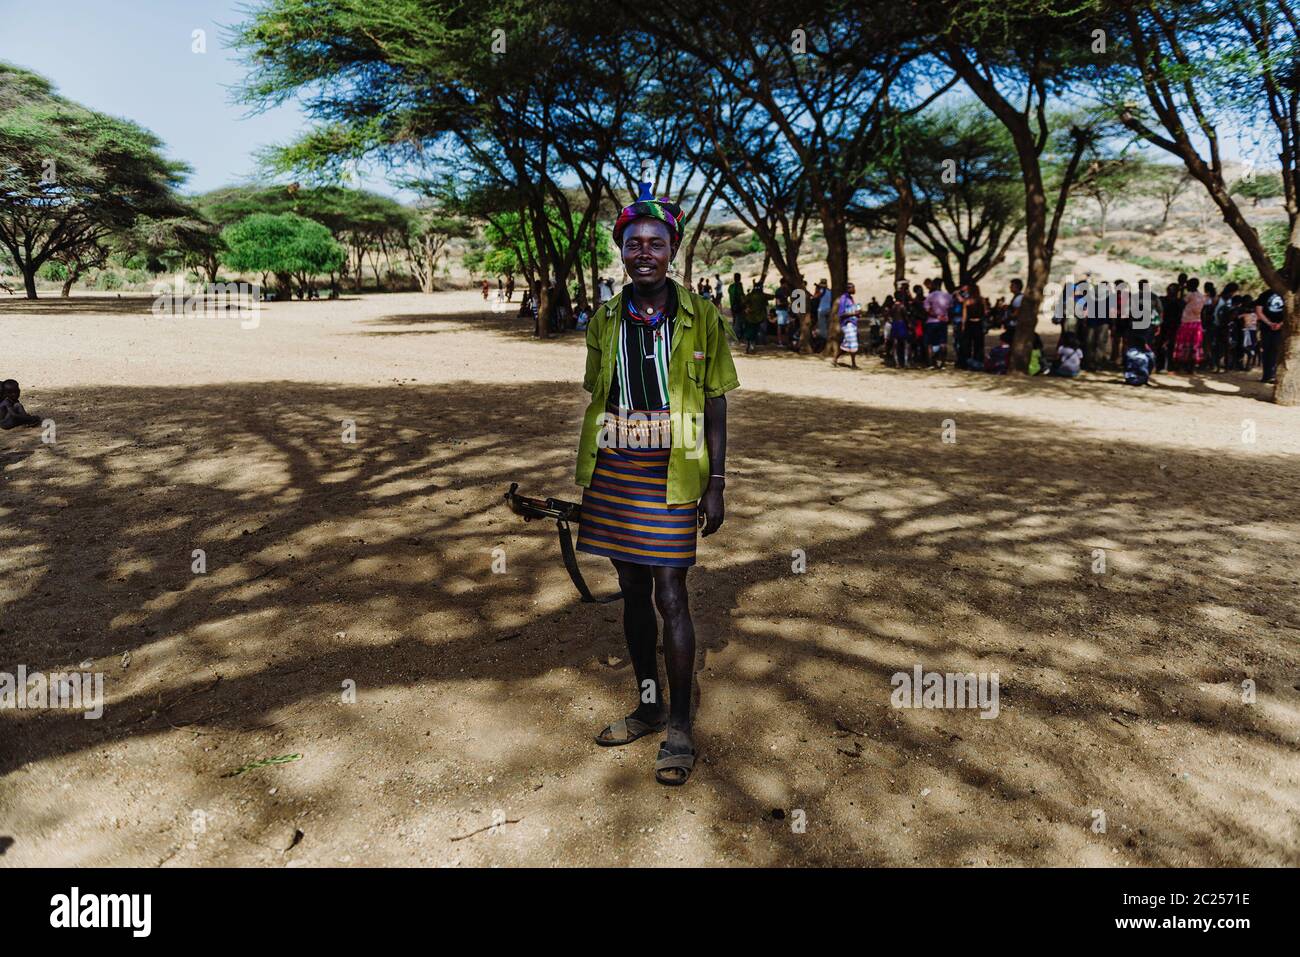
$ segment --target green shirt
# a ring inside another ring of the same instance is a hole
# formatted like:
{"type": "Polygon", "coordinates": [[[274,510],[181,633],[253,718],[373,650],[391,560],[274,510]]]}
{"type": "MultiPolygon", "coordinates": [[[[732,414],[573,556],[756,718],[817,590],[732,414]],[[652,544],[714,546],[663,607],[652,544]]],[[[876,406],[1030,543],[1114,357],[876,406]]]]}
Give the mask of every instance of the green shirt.
{"type": "MultiPolygon", "coordinates": [[[[666,500],[669,505],[695,502],[700,498],[710,476],[708,452],[703,435],[704,399],[721,396],[739,385],[721,316],[711,301],[677,284],[678,303],[668,367],[669,410],[673,417],[674,442],[669,457],[666,500]]],[[[587,355],[583,386],[592,396],[584,416],[576,469],[576,484],[590,486],[598,451],[598,439],[613,376],[622,313],[621,292],[596,310],[586,330],[587,355]]]]}

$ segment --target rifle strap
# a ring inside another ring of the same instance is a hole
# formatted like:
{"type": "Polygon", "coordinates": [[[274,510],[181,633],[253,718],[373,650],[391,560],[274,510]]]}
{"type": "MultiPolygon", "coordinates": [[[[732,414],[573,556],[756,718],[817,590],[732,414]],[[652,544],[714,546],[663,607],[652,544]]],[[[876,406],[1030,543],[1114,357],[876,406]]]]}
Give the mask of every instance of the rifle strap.
{"type": "Polygon", "coordinates": [[[557,520],[557,525],[562,555],[565,567],[583,602],[604,604],[618,600],[623,597],[621,591],[604,598],[595,598],[590,591],[584,579],[578,566],[569,523],[563,520],[557,520]]]}

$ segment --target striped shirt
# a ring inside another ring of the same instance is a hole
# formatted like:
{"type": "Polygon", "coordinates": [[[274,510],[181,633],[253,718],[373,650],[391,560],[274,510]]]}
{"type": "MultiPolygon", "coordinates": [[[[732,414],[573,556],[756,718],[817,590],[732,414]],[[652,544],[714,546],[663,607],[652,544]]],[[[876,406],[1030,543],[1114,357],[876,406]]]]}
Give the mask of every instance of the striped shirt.
{"type": "Polygon", "coordinates": [[[668,369],[678,303],[674,284],[669,283],[669,296],[663,311],[665,318],[653,327],[630,316],[633,289],[630,284],[623,289],[615,373],[610,390],[608,406],[640,410],[660,410],[669,408],[668,369]]]}

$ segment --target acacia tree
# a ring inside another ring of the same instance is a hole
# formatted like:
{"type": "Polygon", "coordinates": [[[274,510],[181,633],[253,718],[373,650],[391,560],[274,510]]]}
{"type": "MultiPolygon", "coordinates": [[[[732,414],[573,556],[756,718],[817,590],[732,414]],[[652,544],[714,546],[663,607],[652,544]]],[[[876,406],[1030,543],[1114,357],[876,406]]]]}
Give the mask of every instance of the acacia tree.
{"type": "Polygon", "coordinates": [[[700,64],[699,75],[715,74],[718,86],[755,107],[752,123],[770,128],[797,162],[827,247],[827,266],[835,296],[848,285],[849,204],[880,147],[883,127],[894,114],[917,111],[949,89],[952,79],[933,77],[932,64],[920,58],[910,10],[898,4],[819,2],[792,6],[779,0],[762,0],[746,5],[666,0],[641,12],[641,18],[654,37],[665,37],[674,47],[687,52],[700,64]]]}
{"type": "Polygon", "coordinates": [[[1230,194],[1251,200],[1251,206],[1258,206],[1260,199],[1276,199],[1284,196],[1285,192],[1281,177],[1275,173],[1257,174],[1253,172],[1249,175],[1239,178],[1231,187],[1230,194]]]}
{"type": "Polygon", "coordinates": [[[1026,374],[1038,317],[1048,280],[1062,216],[1084,152],[1095,142],[1098,133],[1090,122],[1071,124],[1065,154],[1057,165],[1060,173],[1050,198],[1046,180],[1047,152],[1054,143],[1048,110],[1053,98],[1069,92],[1099,52],[1094,33],[1093,0],[1084,0],[1066,9],[1054,0],[964,0],[955,4],[940,0],[922,0],[911,9],[922,30],[933,35],[936,53],[1007,129],[1015,150],[1024,192],[1027,269],[1024,292],[1010,359],[1010,372],[1026,374]]]}
{"type": "Polygon", "coordinates": [[[57,266],[61,273],[62,284],[60,294],[62,298],[69,298],[73,286],[88,270],[105,266],[110,252],[103,239],[95,239],[82,245],[66,249],[53,256],[48,262],[48,266],[57,266]]]}
{"type": "Polygon", "coordinates": [[[1174,203],[1183,195],[1193,182],[1185,167],[1166,164],[1151,164],[1145,177],[1139,188],[1144,193],[1157,199],[1161,203],[1162,215],[1156,231],[1164,229],[1168,222],[1174,203]]]}
{"type": "Polygon", "coordinates": [[[960,281],[978,281],[1000,262],[1023,225],[1024,211],[1014,149],[1005,128],[986,112],[969,103],[925,113],[900,125],[898,140],[905,145],[896,160],[869,178],[853,217],[860,226],[904,233],[937,260],[943,281],[952,289],[960,281]],[[888,201],[868,206],[872,198],[888,201]]]}
{"type": "Polygon", "coordinates": [[[1294,0],[1204,0],[1182,3],[1141,0],[1110,0],[1106,5],[1112,28],[1122,38],[1109,69],[1098,69],[1095,78],[1102,99],[1126,127],[1147,142],[1177,158],[1204,189],[1247,252],[1266,288],[1283,296],[1285,321],[1274,398],[1281,405],[1300,405],[1300,75],[1300,8],[1294,0]],[[1287,220],[1287,244],[1281,256],[1271,255],[1267,243],[1242,211],[1228,186],[1218,130],[1224,122],[1236,122],[1261,133],[1276,151],[1287,220]]]}
{"type": "Polygon", "coordinates": [[[161,141],[138,125],[87,109],[56,94],[50,82],[34,73],[0,62],[0,240],[23,277],[27,299],[37,299],[36,274],[46,262],[57,261],[77,272],[102,259],[100,252],[109,236],[129,229],[140,217],[182,215],[186,212],[173,192],[189,170],[163,157],[161,141]]]}
{"type": "Polygon", "coordinates": [[[416,269],[421,291],[429,293],[435,290],[435,268],[439,259],[448,253],[450,241],[455,238],[465,238],[472,234],[472,226],[461,217],[450,215],[435,203],[427,202],[415,209],[410,217],[405,242],[406,252],[416,269]]]}
{"type": "Polygon", "coordinates": [[[194,198],[193,202],[203,215],[219,227],[224,227],[257,213],[295,213],[325,225],[335,239],[346,247],[347,255],[342,271],[357,290],[363,286],[365,268],[368,261],[377,285],[381,285],[380,260],[387,260],[391,272],[391,251],[403,248],[409,227],[410,211],[394,199],[371,192],[332,184],[310,187],[295,182],[281,185],[243,185],[218,189],[194,198]]]}
{"type": "Polygon", "coordinates": [[[1150,174],[1150,164],[1139,157],[1118,155],[1094,157],[1086,161],[1078,177],[1076,189],[1095,203],[1098,208],[1098,239],[1104,239],[1109,211],[1115,201],[1129,193],[1145,178],[1150,174]]]}
{"type": "Polygon", "coordinates": [[[815,208],[804,167],[780,134],[764,122],[764,112],[747,99],[715,80],[695,97],[693,109],[703,132],[701,154],[714,168],[721,184],[720,194],[728,209],[755,235],[765,254],[764,275],[770,262],[793,290],[803,285],[799,256],[815,208]]]}
{"type": "Polygon", "coordinates": [[[342,265],[345,255],[343,247],[332,238],[327,228],[321,224],[293,213],[273,214],[259,212],[226,228],[221,235],[225,248],[224,261],[233,270],[240,272],[270,273],[276,276],[279,289],[288,299],[296,291],[300,300],[309,294],[313,276],[333,273],[342,265]]]}
{"type": "Polygon", "coordinates": [[[733,222],[704,226],[699,245],[699,257],[707,272],[713,270],[716,264],[722,261],[728,246],[745,232],[743,227],[733,222]]]}
{"type": "MultiPolygon", "coordinates": [[[[629,198],[638,195],[640,181],[650,182],[653,195],[670,197],[681,206],[686,224],[679,259],[685,284],[691,284],[696,251],[722,189],[721,177],[710,161],[706,132],[698,122],[691,122],[689,104],[696,99],[696,84],[700,78],[696,62],[682,51],[670,49],[659,56],[656,69],[644,75],[642,86],[627,121],[623,136],[615,145],[610,162],[621,177],[629,198]]],[[[623,205],[611,190],[613,212],[623,205]]]]}
{"type": "Polygon", "coordinates": [[[612,14],[607,7],[546,0],[523,7],[512,3],[453,0],[392,0],[386,4],[338,3],[323,5],[307,0],[269,0],[238,30],[237,41],[248,53],[253,69],[244,91],[251,103],[274,103],[298,95],[319,127],[277,155],[282,166],[319,175],[370,156],[389,163],[422,162],[511,194],[538,256],[539,335],[549,335],[550,285],[564,286],[600,208],[609,158],[643,74],[654,64],[653,50],[632,44],[616,30],[604,28],[612,14]],[[579,214],[559,179],[576,176],[586,200],[579,214]],[[558,208],[566,242],[561,249],[549,227],[550,208],[558,208]]]}
{"type": "Polygon", "coordinates": [[[113,237],[112,246],[115,257],[129,262],[139,260],[152,272],[183,269],[191,269],[211,283],[217,282],[223,248],[219,226],[195,210],[188,215],[158,219],[142,217],[128,230],[113,237]]]}

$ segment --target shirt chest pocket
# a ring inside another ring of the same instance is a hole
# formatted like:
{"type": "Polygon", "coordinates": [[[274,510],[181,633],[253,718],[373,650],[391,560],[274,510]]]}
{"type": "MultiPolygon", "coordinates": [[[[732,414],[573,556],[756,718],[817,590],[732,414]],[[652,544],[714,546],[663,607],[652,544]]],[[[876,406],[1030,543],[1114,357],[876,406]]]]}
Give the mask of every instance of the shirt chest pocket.
{"type": "Polygon", "coordinates": [[[690,405],[696,409],[702,409],[706,371],[706,361],[702,358],[688,358],[686,362],[686,375],[685,386],[690,398],[690,405]]]}

